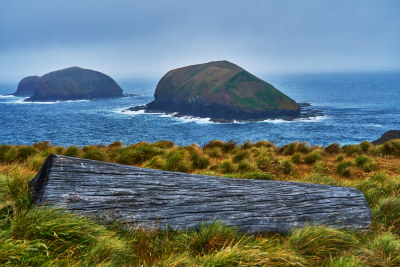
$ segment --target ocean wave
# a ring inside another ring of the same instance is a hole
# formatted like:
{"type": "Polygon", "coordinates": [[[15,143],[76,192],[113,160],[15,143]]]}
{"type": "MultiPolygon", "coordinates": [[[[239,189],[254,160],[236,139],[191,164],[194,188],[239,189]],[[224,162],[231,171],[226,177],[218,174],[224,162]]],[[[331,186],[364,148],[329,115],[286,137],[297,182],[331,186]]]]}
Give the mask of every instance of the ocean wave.
{"type": "Polygon", "coordinates": [[[41,105],[45,104],[50,104],[67,103],[86,102],[91,101],[89,100],[76,100],[58,101],[50,101],[38,102],[24,101],[30,97],[15,97],[14,95],[14,98],[18,98],[17,99],[13,101],[4,102],[2,103],[15,104],[39,104],[41,105]]]}
{"type": "Polygon", "coordinates": [[[366,124],[366,126],[379,128],[383,128],[383,125],[379,124],[369,123],[370,124],[366,124]]]}
{"type": "Polygon", "coordinates": [[[17,96],[11,95],[0,95],[0,98],[13,98],[17,96]]]}
{"type": "Polygon", "coordinates": [[[171,114],[170,116],[175,119],[183,123],[188,123],[205,124],[214,123],[216,122],[212,122],[210,118],[204,118],[188,116],[182,116],[178,117],[174,116],[171,114]]]}
{"type": "Polygon", "coordinates": [[[119,114],[130,115],[135,115],[133,116],[146,114],[151,115],[166,115],[163,113],[149,113],[144,111],[146,110],[141,110],[133,111],[128,109],[128,107],[124,107],[126,108],[119,108],[112,111],[119,114]]]}
{"type": "Polygon", "coordinates": [[[291,120],[277,119],[269,119],[261,121],[259,122],[263,122],[275,124],[289,123],[300,122],[309,122],[311,123],[323,121],[329,118],[329,116],[325,115],[321,116],[319,116],[303,118],[299,118],[291,120]]]}

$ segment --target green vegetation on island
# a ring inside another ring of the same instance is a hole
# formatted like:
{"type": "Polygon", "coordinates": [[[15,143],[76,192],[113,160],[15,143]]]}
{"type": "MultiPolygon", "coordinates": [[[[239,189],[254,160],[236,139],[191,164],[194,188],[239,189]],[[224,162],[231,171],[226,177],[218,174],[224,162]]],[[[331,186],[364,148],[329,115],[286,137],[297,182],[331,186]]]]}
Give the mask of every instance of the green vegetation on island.
{"type": "Polygon", "coordinates": [[[30,97],[25,101],[62,101],[69,100],[92,99],[102,98],[123,97],[123,91],[120,87],[112,78],[102,73],[92,70],[75,67],[71,67],[46,74],[40,77],[36,76],[32,76],[22,79],[18,86],[18,88],[14,94],[16,96],[26,96],[30,97]]]}
{"type": "Polygon", "coordinates": [[[209,117],[214,120],[259,120],[280,117],[295,117],[299,116],[300,107],[296,102],[278,90],[270,84],[262,80],[238,66],[228,61],[216,61],[203,64],[189,66],[172,70],[162,77],[158,84],[154,94],[155,100],[145,106],[145,110],[151,112],[158,111],[203,117],[209,117]]]}
{"type": "Polygon", "coordinates": [[[65,147],[53,146],[47,141],[28,146],[0,145],[0,266],[155,266],[378,266],[400,266],[400,140],[391,140],[381,145],[374,145],[369,142],[343,146],[334,144],[324,147],[295,142],[279,147],[267,141],[249,142],[239,145],[234,142],[212,141],[202,147],[195,144],[188,146],[178,146],[168,141],[149,143],[143,142],[127,146],[118,141],[106,146],[65,147]],[[371,231],[361,232],[312,225],[295,230],[286,236],[273,233],[245,234],[232,227],[225,226],[218,222],[189,230],[170,229],[162,230],[155,224],[152,229],[139,225],[127,225],[123,222],[108,223],[70,213],[66,210],[49,207],[32,207],[28,183],[51,153],[159,169],[249,179],[261,179],[304,182],[356,187],[363,192],[371,208],[372,214],[371,231]]]}

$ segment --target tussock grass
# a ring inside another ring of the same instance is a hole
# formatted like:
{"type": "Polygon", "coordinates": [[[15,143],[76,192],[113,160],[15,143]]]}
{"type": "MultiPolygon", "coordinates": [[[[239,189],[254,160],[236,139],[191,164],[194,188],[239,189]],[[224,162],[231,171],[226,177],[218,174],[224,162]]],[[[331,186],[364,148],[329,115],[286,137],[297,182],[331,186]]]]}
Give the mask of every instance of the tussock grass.
{"type": "Polygon", "coordinates": [[[134,145],[126,145],[118,141],[107,146],[57,147],[46,141],[27,146],[0,145],[0,266],[202,266],[400,266],[400,140],[393,140],[378,146],[365,141],[358,145],[342,146],[335,144],[324,147],[312,147],[305,143],[292,143],[280,148],[267,141],[249,142],[239,145],[234,142],[212,141],[202,147],[195,144],[184,147],[177,146],[172,142],[163,140],[155,143],[142,142],[134,145]],[[244,234],[235,228],[226,226],[219,222],[201,225],[194,229],[161,229],[159,225],[127,225],[122,222],[108,224],[67,212],[61,209],[45,207],[33,208],[29,194],[28,182],[36,173],[50,153],[61,154],[158,169],[248,179],[293,181],[355,187],[363,192],[372,210],[372,223],[370,232],[355,232],[321,226],[312,226],[296,229],[288,236],[269,233],[254,235],[244,234]]]}

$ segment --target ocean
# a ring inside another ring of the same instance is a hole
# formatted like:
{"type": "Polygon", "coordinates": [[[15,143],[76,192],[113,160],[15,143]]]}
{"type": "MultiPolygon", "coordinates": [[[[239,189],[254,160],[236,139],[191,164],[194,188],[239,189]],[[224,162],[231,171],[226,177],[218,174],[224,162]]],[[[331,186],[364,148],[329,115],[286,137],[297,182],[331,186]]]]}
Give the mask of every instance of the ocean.
{"type": "Polygon", "coordinates": [[[312,145],[326,145],[337,142],[342,145],[359,143],[365,140],[372,141],[378,138],[386,131],[400,128],[400,73],[390,72],[371,73],[342,73],[265,75],[260,77],[270,83],[299,103],[310,103],[313,110],[319,111],[316,116],[288,121],[279,119],[254,122],[213,123],[207,118],[195,118],[191,117],[177,118],[164,114],[145,114],[141,112],[123,112],[126,108],[147,103],[153,100],[153,94],[159,79],[151,79],[135,78],[117,81],[126,93],[139,94],[139,96],[102,100],[35,103],[23,102],[24,98],[7,96],[16,90],[19,80],[12,84],[0,83],[0,144],[31,144],[42,141],[49,141],[55,145],[68,146],[72,145],[83,146],[93,144],[106,145],[118,140],[123,142],[127,145],[143,141],[152,142],[163,140],[169,140],[181,145],[189,145],[193,143],[203,145],[212,140],[233,141],[240,143],[247,141],[269,140],[279,145],[283,145],[294,141],[307,142],[312,145]]]}

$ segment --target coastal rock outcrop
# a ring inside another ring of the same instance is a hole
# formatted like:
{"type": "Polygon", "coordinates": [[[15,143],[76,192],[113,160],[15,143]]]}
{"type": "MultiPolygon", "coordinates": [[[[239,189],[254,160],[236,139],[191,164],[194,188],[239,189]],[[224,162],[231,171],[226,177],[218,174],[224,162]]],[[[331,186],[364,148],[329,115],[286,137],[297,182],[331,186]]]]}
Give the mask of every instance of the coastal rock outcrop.
{"type": "Polygon", "coordinates": [[[14,94],[15,96],[26,97],[32,96],[34,93],[34,89],[40,78],[37,76],[28,76],[20,81],[18,85],[17,91],[14,94]]]}
{"type": "Polygon", "coordinates": [[[383,144],[387,141],[394,139],[400,139],[400,130],[391,130],[386,132],[380,137],[380,138],[372,142],[374,145],[378,145],[383,144]]]}
{"type": "Polygon", "coordinates": [[[110,77],[102,73],[92,70],[75,67],[71,67],[46,74],[40,77],[36,76],[32,76],[25,78],[19,83],[18,88],[14,95],[19,96],[31,96],[24,101],[62,101],[69,100],[92,99],[119,97],[123,97],[123,92],[119,85],[110,77]]]}
{"type": "Polygon", "coordinates": [[[162,77],[157,86],[154,94],[155,100],[144,106],[131,108],[130,110],[136,110],[143,109],[147,112],[158,112],[175,113],[179,116],[184,115],[203,117],[208,117],[214,120],[261,120],[270,118],[285,117],[297,117],[300,112],[300,106],[293,100],[275,88],[275,87],[253,75],[240,67],[228,61],[216,61],[203,64],[189,66],[172,70],[162,77]]]}

